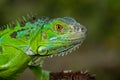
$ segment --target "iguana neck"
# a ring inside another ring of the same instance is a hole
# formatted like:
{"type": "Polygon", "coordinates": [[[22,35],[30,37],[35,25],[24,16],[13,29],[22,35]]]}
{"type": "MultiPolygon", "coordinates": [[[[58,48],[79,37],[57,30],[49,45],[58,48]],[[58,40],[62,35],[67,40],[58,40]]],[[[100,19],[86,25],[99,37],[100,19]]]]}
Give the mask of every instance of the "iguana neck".
{"type": "Polygon", "coordinates": [[[37,20],[30,22],[32,21],[25,22],[24,25],[17,21],[15,25],[13,25],[13,28],[9,28],[11,27],[7,25],[7,28],[3,30],[0,30],[0,44],[2,44],[12,46],[16,48],[18,48],[22,50],[23,51],[25,52],[23,53],[29,54],[31,55],[36,54],[36,49],[37,49],[39,45],[37,44],[40,44],[42,33],[41,29],[42,27],[45,23],[46,21],[47,23],[47,20],[39,19],[35,19],[37,20]],[[8,43],[3,43],[7,41],[6,40],[10,40],[9,41],[8,43]],[[30,49],[32,49],[31,53],[30,51],[30,49]],[[9,42],[11,41],[12,43],[9,42]],[[29,51],[30,53],[28,53],[29,51]],[[33,47],[30,47],[31,46],[33,47]]]}

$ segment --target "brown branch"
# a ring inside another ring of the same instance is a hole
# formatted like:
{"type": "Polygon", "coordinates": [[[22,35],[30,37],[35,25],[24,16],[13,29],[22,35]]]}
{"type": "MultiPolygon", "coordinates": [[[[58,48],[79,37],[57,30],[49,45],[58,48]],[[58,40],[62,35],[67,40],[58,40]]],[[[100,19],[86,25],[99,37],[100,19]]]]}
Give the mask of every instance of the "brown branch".
{"type": "Polygon", "coordinates": [[[94,75],[91,75],[87,72],[76,71],[72,72],[74,71],[67,71],[69,72],[63,71],[61,72],[54,72],[50,73],[50,80],[96,80],[94,75]]]}

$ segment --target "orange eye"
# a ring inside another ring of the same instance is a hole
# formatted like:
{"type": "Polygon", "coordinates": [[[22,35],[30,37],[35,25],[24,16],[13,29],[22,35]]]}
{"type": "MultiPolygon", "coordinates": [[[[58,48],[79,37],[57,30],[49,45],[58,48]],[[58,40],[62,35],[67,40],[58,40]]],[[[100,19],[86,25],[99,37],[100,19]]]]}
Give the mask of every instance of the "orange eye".
{"type": "Polygon", "coordinates": [[[55,28],[57,29],[55,30],[61,31],[63,28],[63,26],[59,24],[56,24],[55,28]]]}

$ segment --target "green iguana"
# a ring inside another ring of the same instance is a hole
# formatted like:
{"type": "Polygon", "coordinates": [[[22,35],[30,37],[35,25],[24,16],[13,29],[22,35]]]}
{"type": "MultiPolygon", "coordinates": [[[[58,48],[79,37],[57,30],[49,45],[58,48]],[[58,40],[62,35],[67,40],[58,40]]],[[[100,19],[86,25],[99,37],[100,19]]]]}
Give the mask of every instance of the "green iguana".
{"type": "Polygon", "coordinates": [[[41,69],[41,57],[51,56],[62,55],[66,54],[70,52],[81,44],[85,38],[86,34],[87,31],[85,27],[75,21],[73,18],[69,17],[57,18],[53,19],[43,18],[38,18],[26,19],[24,16],[23,19],[21,22],[17,20],[15,23],[8,25],[0,27],[0,80],[16,80],[16,79],[25,69],[29,67],[39,80],[48,80],[49,78],[49,72],[45,71],[41,69]]]}

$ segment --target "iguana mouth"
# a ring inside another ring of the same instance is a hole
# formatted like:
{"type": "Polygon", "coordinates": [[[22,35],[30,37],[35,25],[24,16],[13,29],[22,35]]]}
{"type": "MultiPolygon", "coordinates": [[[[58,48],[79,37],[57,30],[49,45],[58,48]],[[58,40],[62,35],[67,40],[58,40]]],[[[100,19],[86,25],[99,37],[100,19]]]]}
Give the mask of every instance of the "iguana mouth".
{"type": "Polygon", "coordinates": [[[75,44],[65,48],[52,55],[47,56],[52,58],[54,56],[62,56],[66,55],[70,53],[78,48],[80,48],[78,47],[82,44],[80,42],[79,44],[75,44]]]}
{"type": "Polygon", "coordinates": [[[58,50],[59,51],[51,55],[48,55],[48,57],[52,58],[54,56],[63,56],[68,54],[72,52],[73,51],[74,51],[79,48],[79,47],[82,43],[83,42],[79,39],[75,39],[77,40],[73,40],[73,43],[72,41],[68,41],[72,43],[72,44],[63,48],[61,48],[58,50]]]}

